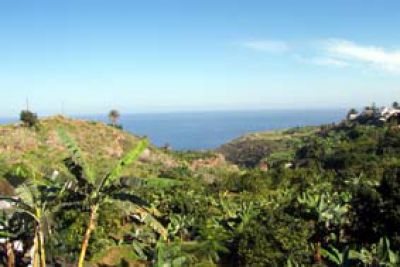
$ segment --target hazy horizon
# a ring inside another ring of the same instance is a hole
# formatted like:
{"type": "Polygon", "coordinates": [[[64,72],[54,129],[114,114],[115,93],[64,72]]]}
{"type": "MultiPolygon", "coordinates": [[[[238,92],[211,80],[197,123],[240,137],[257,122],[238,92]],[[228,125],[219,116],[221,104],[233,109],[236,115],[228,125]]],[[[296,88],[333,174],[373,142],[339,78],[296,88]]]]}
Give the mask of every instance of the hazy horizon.
{"type": "MultiPolygon", "coordinates": [[[[315,111],[341,111],[346,112],[351,108],[362,109],[363,107],[322,107],[321,108],[315,107],[311,107],[309,108],[273,108],[269,109],[265,108],[243,109],[219,109],[189,110],[172,110],[158,111],[128,112],[120,113],[121,117],[133,115],[155,115],[160,114],[165,115],[172,114],[170,115],[183,114],[195,114],[218,113],[248,113],[271,112],[278,112],[315,111]]],[[[74,118],[83,118],[96,116],[108,118],[109,110],[104,111],[106,112],[82,113],[63,113],[59,112],[49,113],[35,113],[40,117],[38,118],[43,118],[55,116],[62,116],[74,118]]],[[[0,114],[0,119],[19,119],[19,112],[9,116],[1,116],[0,114]]],[[[27,108],[23,108],[19,111],[25,110],[27,108]]]]}

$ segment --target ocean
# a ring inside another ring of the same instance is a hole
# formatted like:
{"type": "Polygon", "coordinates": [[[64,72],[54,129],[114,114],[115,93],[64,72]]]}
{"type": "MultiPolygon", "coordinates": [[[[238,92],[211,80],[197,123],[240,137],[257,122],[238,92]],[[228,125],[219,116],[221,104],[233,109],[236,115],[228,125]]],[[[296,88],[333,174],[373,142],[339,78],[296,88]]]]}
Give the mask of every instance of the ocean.
{"type": "MultiPolygon", "coordinates": [[[[162,146],[168,143],[173,149],[180,150],[203,150],[216,148],[223,144],[241,136],[247,133],[261,131],[290,128],[300,126],[310,126],[338,122],[344,118],[346,113],[345,110],[336,109],[334,110],[282,110],[248,111],[226,111],[170,113],[126,114],[121,116],[120,122],[125,130],[141,136],[146,136],[150,138],[151,142],[158,146],[162,146]]],[[[84,116],[74,116],[77,118],[108,122],[107,115],[86,115],[84,116]]],[[[14,121],[13,119],[0,119],[0,123],[8,123],[14,121]]]]}

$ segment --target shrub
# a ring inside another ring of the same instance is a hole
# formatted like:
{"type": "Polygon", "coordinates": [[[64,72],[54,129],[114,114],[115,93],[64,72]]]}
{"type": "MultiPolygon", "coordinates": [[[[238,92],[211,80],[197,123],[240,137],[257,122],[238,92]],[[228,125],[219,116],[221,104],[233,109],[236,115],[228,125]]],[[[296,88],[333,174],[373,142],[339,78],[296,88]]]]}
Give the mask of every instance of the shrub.
{"type": "Polygon", "coordinates": [[[186,179],[193,176],[191,175],[193,175],[190,169],[186,166],[180,166],[176,167],[170,168],[165,168],[160,170],[160,177],[166,178],[177,179],[186,179]]]}
{"type": "Polygon", "coordinates": [[[32,112],[28,110],[22,110],[20,114],[20,119],[26,126],[31,127],[37,126],[38,122],[38,118],[37,114],[32,112]]]}
{"type": "Polygon", "coordinates": [[[382,200],[382,206],[383,210],[382,213],[385,224],[385,229],[384,233],[388,235],[392,240],[393,244],[396,249],[400,249],[400,208],[400,169],[398,167],[387,170],[384,174],[381,184],[378,189],[379,193],[381,194],[382,200]]]}
{"type": "Polygon", "coordinates": [[[221,147],[220,152],[225,156],[227,160],[232,162],[240,166],[249,168],[253,168],[259,164],[261,160],[268,156],[273,150],[276,146],[275,144],[262,140],[254,140],[250,141],[244,140],[233,144],[227,144],[221,147]]]}
{"type": "Polygon", "coordinates": [[[221,181],[220,188],[222,190],[228,190],[231,192],[237,192],[235,193],[245,192],[260,193],[267,189],[267,175],[261,171],[257,170],[249,170],[245,173],[233,173],[221,181]]]}
{"type": "Polygon", "coordinates": [[[305,222],[294,218],[281,211],[272,212],[264,212],[245,226],[244,231],[239,238],[238,243],[238,255],[243,266],[284,266],[289,257],[297,262],[309,263],[311,252],[309,251],[307,241],[309,237],[310,233],[305,222]]]}

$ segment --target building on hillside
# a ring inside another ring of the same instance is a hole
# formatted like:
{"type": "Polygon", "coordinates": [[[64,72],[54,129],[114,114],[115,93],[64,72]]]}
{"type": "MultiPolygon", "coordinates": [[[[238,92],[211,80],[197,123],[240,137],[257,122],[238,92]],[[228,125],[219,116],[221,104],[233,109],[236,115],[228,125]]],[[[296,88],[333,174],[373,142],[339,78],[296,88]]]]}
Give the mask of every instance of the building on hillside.
{"type": "Polygon", "coordinates": [[[353,121],[357,119],[360,115],[361,114],[349,114],[348,119],[351,121],[353,121]]]}
{"type": "Polygon", "coordinates": [[[373,121],[378,122],[376,121],[387,122],[394,122],[400,124],[400,109],[388,107],[383,107],[379,109],[366,108],[360,113],[349,114],[348,116],[348,120],[353,121],[357,121],[361,123],[372,123],[373,121]]]}
{"type": "Polygon", "coordinates": [[[380,111],[380,117],[379,119],[384,122],[394,122],[399,123],[400,121],[400,109],[391,108],[385,107],[383,107],[380,111]]]}

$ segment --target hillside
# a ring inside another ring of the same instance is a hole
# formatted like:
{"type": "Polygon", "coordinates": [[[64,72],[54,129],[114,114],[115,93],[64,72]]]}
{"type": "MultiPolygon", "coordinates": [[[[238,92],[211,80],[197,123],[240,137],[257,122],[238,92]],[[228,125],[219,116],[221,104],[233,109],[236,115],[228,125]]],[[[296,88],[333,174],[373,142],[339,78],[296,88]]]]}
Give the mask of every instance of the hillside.
{"type": "Polygon", "coordinates": [[[295,150],[301,147],[307,138],[317,133],[320,129],[320,127],[299,127],[290,129],[251,133],[241,137],[221,146],[217,151],[224,155],[227,160],[244,167],[255,167],[265,160],[270,164],[280,161],[290,161],[293,159],[295,150]]]}
{"type": "MultiPolygon", "coordinates": [[[[101,122],[79,120],[58,116],[41,119],[38,129],[26,127],[19,123],[11,125],[0,125],[0,169],[0,175],[9,179],[9,172],[16,166],[29,166],[50,176],[56,170],[61,176],[70,174],[63,163],[68,154],[66,148],[58,138],[58,130],[63,129],[74,139],[80,148],[84,157],[93,168],[98,175],[104,175],[125,153],[134,148],[140,139],[140,137],[105,124],[101,122]]],[[[207,180],[212,181],[215,177],[214,172],[220,168],[236,170],[234,166],[227,162],[219,155],[212,152],[206,153],[194,152],[186,153],[174,152],[158,148],[151,145],[142,155],[139,161],[127,169],[123,175],[130,177],[151,178],[170,178],[183,179],[187,176],[196,175],[207,180]]],[[[3,189],[10,193],[9,185],[5,185],[2,179],[3,189]]]]}
{"type": "MultiPolygon", "coordinates": [[[[128,151],[134,148],[140,139],[139,137],[106,125],[104,123],[75,120],[59,116],[48,118],[41,120],[38,129],[25,127],[19,123],[12,125],[4,125],[0,126],[0,148],[1,162],[7,167],[2,169],[1,173],[5,175],[12,166],[19,165],[30,166],[44,173],[49,174],[56,170],[62,174],[69,174],[63,163],[68,154],[65,147],[59,139],[57,131],[62,128],[65,131],[75,140],[82,151],[83,155],[90,165],[94,166],[97,174],[101,175],[112,166],[128,151]]],[[[153,146],[151,146],[143,154],[139,162],[128,170],[126,175],[144,176],[145,177],[156,176],[160,169],[176,166],[179,163],[174,158],[153,146]]]]}

